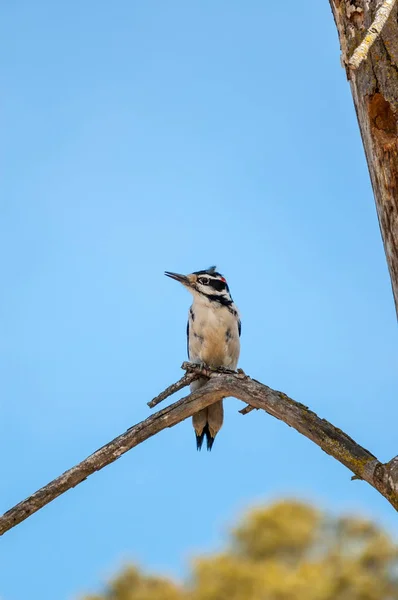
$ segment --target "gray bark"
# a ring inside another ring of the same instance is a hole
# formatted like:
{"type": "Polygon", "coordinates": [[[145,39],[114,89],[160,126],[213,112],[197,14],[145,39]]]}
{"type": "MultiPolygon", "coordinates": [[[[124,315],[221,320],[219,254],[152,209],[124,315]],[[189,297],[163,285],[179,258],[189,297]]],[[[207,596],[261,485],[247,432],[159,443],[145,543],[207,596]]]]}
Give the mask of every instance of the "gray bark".
{"type": "MultiPolygon", "coordinates": [[[[242,373],[215,372],[185,362],[183,368],[190,372],[182,380],[160,395],[163,399],[171,393],[192,381],[192,374],[210,379],[206,385],[182,399],[147,418],[110,442],[14,507],[0,517],[0,536],[66,491],[82,482],[90,475],[116,460],[130,449],[166,428],[171,427],[225,397],[233,396],[283,421],[305,436],[352,471],[356,479],[363,479],[376,489],[398,510],[398,456],[385,465],[378,461],[375,456],[358,444],[345,433],[317,415],[302,404],[293,400],[281,392],[274,390],[242,373]]],[[[303,465],[297,464],[293,455],[291,464],[300,469],[303,465]]]]}

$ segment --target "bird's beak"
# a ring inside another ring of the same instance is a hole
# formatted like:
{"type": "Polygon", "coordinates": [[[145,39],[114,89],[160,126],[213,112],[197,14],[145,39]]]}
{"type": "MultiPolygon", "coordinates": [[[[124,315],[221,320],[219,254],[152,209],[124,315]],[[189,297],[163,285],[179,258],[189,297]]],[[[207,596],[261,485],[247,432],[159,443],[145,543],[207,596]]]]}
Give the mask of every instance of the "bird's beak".
{"type": "Polygon", "coordinates": [[[190,286],[191,285],[189,280],[187,276],[184,275],[166,271],[165,274],[167,276],[181,283],[186,286],[190,286]]]}

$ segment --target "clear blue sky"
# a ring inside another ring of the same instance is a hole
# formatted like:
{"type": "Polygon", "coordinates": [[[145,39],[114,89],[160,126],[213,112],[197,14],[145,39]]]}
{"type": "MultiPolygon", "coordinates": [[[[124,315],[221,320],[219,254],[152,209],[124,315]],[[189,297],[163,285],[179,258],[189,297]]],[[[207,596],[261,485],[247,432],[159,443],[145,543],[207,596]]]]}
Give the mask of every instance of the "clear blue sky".
{"type": "MultiPolygon", "coordinates": [[[[226,277],[242,315],[241,367],[251,375],[301,401],[343,429],[384,461],[397,454],[398,338],[392,296],[368,174],[348,85],[340,65],[338,42],[328,0],[303,3],[251,1],[96,1],[59,3],[26,1],[3,4],[1,11],[3,148],[0,241],[2,259],[1,328],[1,447],[0,510],[5,510],[150,413],[146,402],[180,376],[186,348],[185,327],[190,297],[181,286],[163,276],[164,270],[189,272],[215,264],[226,277]]],[[[294,431],[265,414],[238,415],[239,401],[227,400],[225,425],[211,454],[196,452],[192,426],[188,421],[151,439],[37,513],[0,539],[0,597],[4,600],[66,600],[94,589],[125,560],[135,560],[150,569],[183,576],[192,554],[221,547],[228,527],[244,507],[285,495],[311,499],[332,510],[349,510],[368,515],[396,531],[396,515],[385,500],[363,482],[350,482],[351,473],[294,431]]]]}

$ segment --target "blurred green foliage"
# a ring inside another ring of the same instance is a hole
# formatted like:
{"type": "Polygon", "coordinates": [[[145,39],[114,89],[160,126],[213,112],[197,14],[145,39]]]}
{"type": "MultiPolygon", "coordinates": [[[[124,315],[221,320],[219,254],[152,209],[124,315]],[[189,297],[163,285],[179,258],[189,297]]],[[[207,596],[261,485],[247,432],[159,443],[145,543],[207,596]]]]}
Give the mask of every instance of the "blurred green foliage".
{"type": "Polygon", "coordinates": [[[375,524],[352,516],[334,517],[323,513],[310,505],[295,501],[285,501],[249,511],[232,531],[225,553],[195,558],[189,579],[185,584],[174,582],[165,578],[145,574],[135,566],[129,566],[110,582],[101,594],[86,596],[84,600],[398,600],[398,548],[388,534],[375,524]]]}

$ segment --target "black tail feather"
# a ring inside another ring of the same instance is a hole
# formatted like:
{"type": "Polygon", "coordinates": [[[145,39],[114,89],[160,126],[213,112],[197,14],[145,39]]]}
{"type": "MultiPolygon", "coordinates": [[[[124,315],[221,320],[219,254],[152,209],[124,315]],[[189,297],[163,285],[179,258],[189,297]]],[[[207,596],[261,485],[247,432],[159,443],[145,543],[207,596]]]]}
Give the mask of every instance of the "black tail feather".
{"type": "Polygon", "coordinates": [[[202,447],[203,442],[205,435],[205,428],[200,436],[196,434],[196,436],[197,450],[200,451],[202,447]]]}
{"type": "Polygon", "coordinates": [[[215,440],[215,438],[211,436],[208,426],[207,424],[206,427],[206,432],[207,450],[210,451],[211,451],[213,445],[215,440]]]}
{"type": "Polygon", "coordinates": [[[211,451],[214,441],[215,438],[211,436],[211,435],[208,424],[206,422],[206,424],[200,436],[196,434],[197,450],[199,451],[201,450],[204,439],[206,436],[206,441],[207,451],[211,451]]]}

